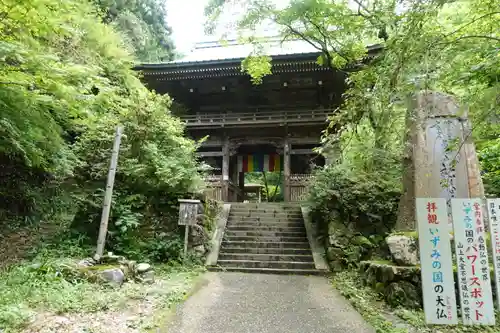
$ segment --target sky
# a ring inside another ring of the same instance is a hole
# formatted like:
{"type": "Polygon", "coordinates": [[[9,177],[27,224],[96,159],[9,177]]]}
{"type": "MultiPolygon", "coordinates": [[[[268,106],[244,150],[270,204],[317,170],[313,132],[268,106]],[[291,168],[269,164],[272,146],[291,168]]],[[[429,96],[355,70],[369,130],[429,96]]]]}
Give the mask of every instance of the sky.
{"type": "MultiPolygon", "coordinates": [[[[205,20],[204,13],[204,9],[209,0],[166,0],[167,14],[167,22],[172,29],[172,37],[178,52],[186,54],[193,48],[195,43],[203,41],[214,41],[218,40],[217,36],[205,36],[204,31],[204,24],[205,20]]],[[[242,10],[236,6],[227,10],[228,20],[231,21],[234,19],[234,14],[238,15],[242,10]]],[[[272,0],[279,8],[289,3],[289,0],[272,0]]],[[[222,15],[221,20],[224,21],[224,15],[222,15]]]]}
{"type": "Polygon", "coordinates": [[[187,53],[191,50],[195,43],[206,39],[204,35],[204,29],[203,25],[204,21],[204,8],[208,1],[209,0],[166,0],[167,10],[167,21],[173,31],[172,36],[177,50],[183,53],[187,53]]]}

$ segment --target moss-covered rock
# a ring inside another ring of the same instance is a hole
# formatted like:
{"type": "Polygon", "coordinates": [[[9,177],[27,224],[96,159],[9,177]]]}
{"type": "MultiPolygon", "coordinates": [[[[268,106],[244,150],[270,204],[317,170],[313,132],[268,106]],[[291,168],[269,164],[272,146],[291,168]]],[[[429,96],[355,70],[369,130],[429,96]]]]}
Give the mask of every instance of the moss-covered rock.
{"type": "Polygon", "coordinates": [[[334,260],[329,262],[329,265],[333,273],[334,272],[341,272],[343,269],[344,271],[345,266],[343,262],[339,260],[334,260]]]}
{"type": "Polygon", "coordinates": [[[419,264],[419,253],[418,248],[417,239],[409,236],[403,235],[391,235],[386,238],[387,244],[389,248],[392,258],[396,264],[403,266],[413,266],[419,264]]]}
{"type": "Polygon", "coordinates": [[[421,296],[420,290],[415,285],[410,282],[406,281],[391,282],[384,290],[384,296],[387,303],[392,306],[395,307],[401,306],[408,309],[418,309],[422,307],[421,296]]]}
{"type": "Polygon", "coordinates": [[[329,247],[326,253],[328,261],[338,261],[342,259],[344,255],[344,253],[342,249],[333,247],[329,247]]]}

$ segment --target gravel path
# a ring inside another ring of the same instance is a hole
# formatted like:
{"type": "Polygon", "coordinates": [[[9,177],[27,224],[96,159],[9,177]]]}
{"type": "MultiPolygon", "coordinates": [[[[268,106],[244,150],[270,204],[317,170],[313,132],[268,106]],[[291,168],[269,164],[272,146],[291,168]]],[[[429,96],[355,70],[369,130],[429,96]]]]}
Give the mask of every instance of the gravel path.
{"type": "Polygon", "coordinates": [[[371,333],[375,332],[339,293],[334,290],[326,278],[313,276],[296,276],[232,273],[208,273],[204,276],[208,281],[207,285],[190,298],[176,310],[174,318],[162,332],[175,333],[301,333],[371,333]]]}

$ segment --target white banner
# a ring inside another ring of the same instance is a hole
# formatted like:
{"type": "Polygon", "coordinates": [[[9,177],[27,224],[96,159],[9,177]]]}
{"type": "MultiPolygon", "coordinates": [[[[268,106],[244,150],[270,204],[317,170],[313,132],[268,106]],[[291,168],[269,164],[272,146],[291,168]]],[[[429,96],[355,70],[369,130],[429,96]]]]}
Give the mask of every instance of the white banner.
{"type": "Polygon", "coordinates": [[[427,324],[458,324],[457,318],[456,301],[452,263],[451,247],[448,229],[447,203],[445,198],[416,198],[416,214],[418,226],[423,294],[424,310],[427,324]]]}
{"type": "Polygon", "coordinates": [[[497,302],[498,307],[500,310],[500,199],[487,199],[487,208],[489,219],[489,228],[491,240],[493,257],[493,263],[494,267],[495,275],[497,302]]]}
{"type": "Polygon", "coordinates": [[[459,283],[463,323],[467,325],[494,325],[495,320],[492,293],[488,260],[488,256],[483,217],[482,204],[481,199],[452,199],[452,211],[459,283]]]}

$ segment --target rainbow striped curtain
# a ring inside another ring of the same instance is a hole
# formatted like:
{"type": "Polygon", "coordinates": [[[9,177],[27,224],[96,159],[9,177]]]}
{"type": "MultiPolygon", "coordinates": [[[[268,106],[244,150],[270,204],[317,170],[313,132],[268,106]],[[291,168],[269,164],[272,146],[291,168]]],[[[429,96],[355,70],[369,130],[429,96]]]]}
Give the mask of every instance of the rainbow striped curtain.
{"type": "Polygon", "coordinates": [[[254,154],[250,155],[238,156],[238,172],[252,172],[275,171],[283,171],[283,157],[277,154],[254,154]]]}

